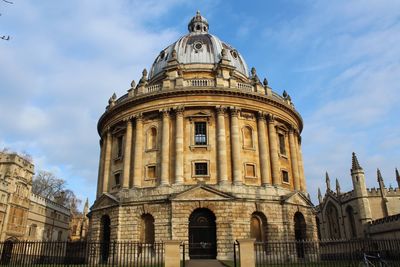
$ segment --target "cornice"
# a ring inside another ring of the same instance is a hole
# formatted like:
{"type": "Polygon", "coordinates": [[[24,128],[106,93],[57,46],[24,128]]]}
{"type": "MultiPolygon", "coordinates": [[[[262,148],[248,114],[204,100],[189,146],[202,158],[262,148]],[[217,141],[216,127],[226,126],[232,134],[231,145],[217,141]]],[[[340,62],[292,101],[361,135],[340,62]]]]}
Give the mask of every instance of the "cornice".
{"type": "Polygon", "coordinates": [[[299,121],[299,130],[301,133],[303,126],[303,121],[301,115],[292,107],[284,103],[281,103],[273,98],[273,96],[263,95],[256,93],[243,92],[236,89],[208,88],[187,88],[183,89],[176,89],[160,91],[138,95],[134,97],[127,97],[127,95],[123,95],[120,99],[117,100],[117,104],[103,113],[98,122],[97,128],[99,133],[104,126],[104,123],[114,116],[130,107],[140,104],[150,102],[154,100],[169,98],[175,96],[186,96],[190,95],[197,96],[207,95],[226,96],[235,96],[241,98],[252,99],[281,109],[294,116],[299,121]]]}

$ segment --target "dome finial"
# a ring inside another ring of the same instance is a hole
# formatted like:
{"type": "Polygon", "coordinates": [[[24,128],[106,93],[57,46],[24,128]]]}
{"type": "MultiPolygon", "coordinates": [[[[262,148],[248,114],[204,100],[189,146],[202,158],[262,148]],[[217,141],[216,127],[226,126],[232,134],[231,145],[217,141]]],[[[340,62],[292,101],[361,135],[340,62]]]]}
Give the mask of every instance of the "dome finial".
{"type": "Polygon", "coordinates": [[[201,15],[199,10],[197,10],[196,14],[191,20],[188,25],[188,29],[190,33],[199,33],[201,34],[208,33],[209,24],[208,23],[207,19],[206,19],[202,16],[201,15]]]}

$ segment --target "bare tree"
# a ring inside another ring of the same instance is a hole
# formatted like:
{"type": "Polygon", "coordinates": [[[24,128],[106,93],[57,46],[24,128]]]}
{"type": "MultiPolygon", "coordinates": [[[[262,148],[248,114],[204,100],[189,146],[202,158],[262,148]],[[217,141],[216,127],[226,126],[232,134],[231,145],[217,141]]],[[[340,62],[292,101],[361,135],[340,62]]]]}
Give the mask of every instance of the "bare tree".
{"type": "Polygon", "coordinates": [[[53,173],[46,171],[40,170],[34,177],[32,183],[32,192],[36,194],[54,201],[59,204],[71,209],[72,212],[77,213],[78,211],[78,207],[81,202],[76,196],[72,190],[66,188],[66,181],[60,178],[56,177],[53,173]]]}

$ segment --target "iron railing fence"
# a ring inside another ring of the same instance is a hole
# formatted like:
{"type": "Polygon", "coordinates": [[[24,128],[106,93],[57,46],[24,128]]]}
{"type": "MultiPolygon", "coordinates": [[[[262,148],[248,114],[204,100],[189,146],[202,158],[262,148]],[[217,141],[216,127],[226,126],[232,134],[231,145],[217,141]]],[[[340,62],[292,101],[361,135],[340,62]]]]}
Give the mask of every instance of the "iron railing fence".
{"type": "Polygon", "coordinates": [[[139,267],[143,266],[150,267],[160,267],[164,266],[164,248],[163,243],[158,243],[148,244],[136,242],[53,242],[21,241],[13,242],[7,241],[5,242],[0,242],[0,265],[17,266],[74,266],[78,265],[83,266],[126,266],[139,267]]]}
{"type": "Polygon", "coordinates": [[[285,241],[255,242],[255,253],[256,267],[273,266],[332,266],[336,267],[343,266],[400,266],[400,240],[332,240],[328,241],[285,241]],[[364,258],[365,254],[367,259],[369,263],[364,258]]]}

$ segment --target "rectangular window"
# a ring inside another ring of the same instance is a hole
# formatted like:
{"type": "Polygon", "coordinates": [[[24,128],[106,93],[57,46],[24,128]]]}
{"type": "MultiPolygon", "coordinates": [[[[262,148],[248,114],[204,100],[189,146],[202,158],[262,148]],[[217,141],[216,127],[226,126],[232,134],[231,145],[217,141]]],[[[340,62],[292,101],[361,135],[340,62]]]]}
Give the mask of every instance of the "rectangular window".
{"type": "Polygon", "coordinates": [[[246,177],[256,177],[255,172],[255,165],[253,164],[247,164],[246,163],[245,168],[246,177]]]}
{"type": "Polygon", "coordinates": [[[285,183],[289,183],[289,176],[287,171],[282,170],[282,181],[285,183]]]}
{"type": "Polygon", "coordinates": [[[119,185],[120,183],[120,176],[121,174],[120,173],[116,173],[114,176],[115,180],[115,185],[119,185]]]}
{"type": "Polygon", "coordinates": [[[206,126],[207,128],[206,122],[195,122],[195,145],[207,145],[207,131],[206,126]]]}
{"type": "Polygon", "coordinates": [[[123,136],[118,136],[117,141],[117,158],[121,158],[122,157],[123,149],[123,136]]]}
{"type": "Polygon", "coordinates": [[[195,175],[198,176],[207,176],[208,174],[208,164],[206,162],[203,162],[199,163],[195,163],[195,175]]]}
{"type": "Polygon", "coordinates": [[[147,178],[153,179],[156,178],[156,166],[148,166],[147,169],[147,178]]]}
{"type": "Polygon", "coordinates": [[[280,154],[285,155],[286,155],[285,142],[285,136],[282,134],[278,134],[279,140],[279,144],[280,154]]]}

